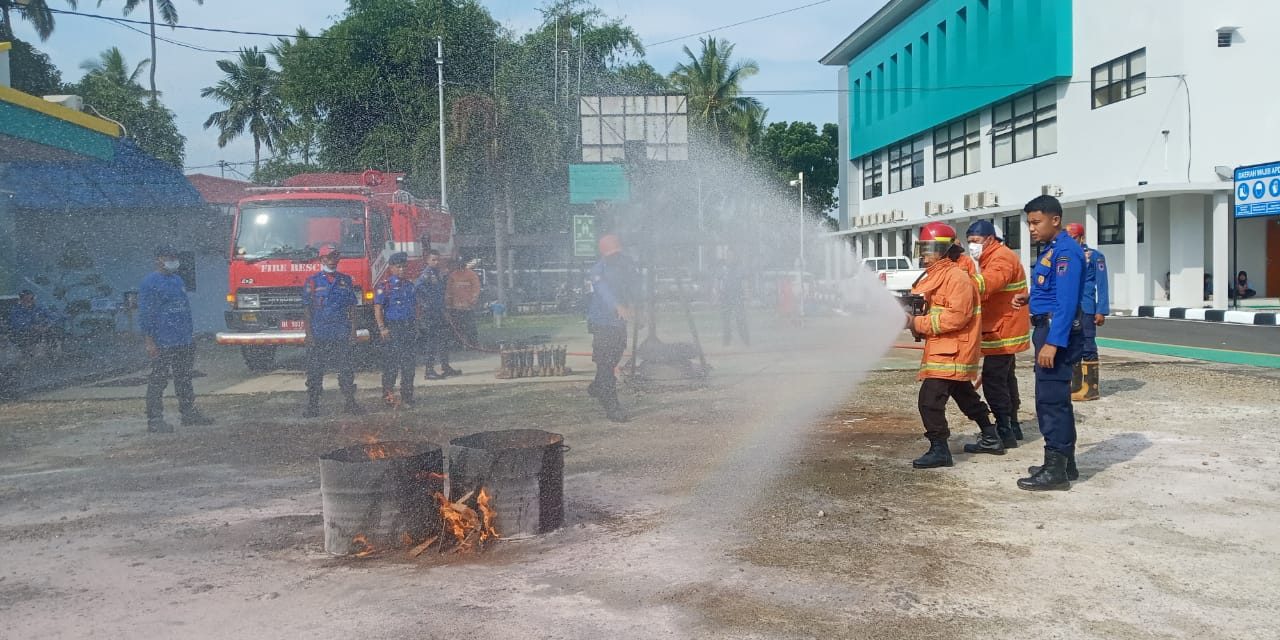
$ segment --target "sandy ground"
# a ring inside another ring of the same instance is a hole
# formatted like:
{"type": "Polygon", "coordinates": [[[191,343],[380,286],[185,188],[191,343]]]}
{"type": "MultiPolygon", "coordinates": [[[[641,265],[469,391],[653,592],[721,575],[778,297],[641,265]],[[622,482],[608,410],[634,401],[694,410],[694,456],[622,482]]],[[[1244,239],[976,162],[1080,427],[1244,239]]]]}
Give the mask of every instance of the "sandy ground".
{"type": "MultiPolygon", "coordinates": [[[[916,388],[912,371],[874,371],[860,386],[852,386],[871,363],[795,333],[761,337],[757,351],[725,356],[706,386],[659,385],[624,396],[636,418],[626,426],[604,422],[581,383],[445,386],[424,391],[427,402],[411,413],[379,412],[364,419],[297,420],[298,392],[208,396],[203,403],[219,424],[162,436],[143,434],[136,400],[48,400],[3,405],[0,427],[0,636],[28,638],[457,638],[1255,638],[1274,637],[1280,582],[1279,376],[1270,371],[1185,363],[1106,360],[1102,400],[1079,407],[1081,479],[1069,493],[1033,494],[1016,490],[1014,480],[1042,455],[1032,413],[1030,372],[1022,377],[1029,441],[1004,457],[958,455],[952,470],[914,471],[908,461],[925,449],[914,407],[916,388]],[[482,555],[336,559],[324,554],[316,456],[367,435],[440,441],[475,431],[516,427],[542,428],[566,435],[566,521],[564,529],[532,540],[504,542],[482,555]]],[[[955,413],[953,450],[973,432],[955,413]]]]}

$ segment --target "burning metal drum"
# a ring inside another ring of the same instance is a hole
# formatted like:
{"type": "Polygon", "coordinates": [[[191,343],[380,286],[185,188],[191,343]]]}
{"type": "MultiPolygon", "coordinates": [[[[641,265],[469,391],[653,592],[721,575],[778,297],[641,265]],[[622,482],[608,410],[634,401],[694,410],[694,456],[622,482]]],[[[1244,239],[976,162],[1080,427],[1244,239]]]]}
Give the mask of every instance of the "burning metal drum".
{"type": "Polygon", "coordinates": [[[329,554],[344,555],[400,546],[438,534],[441,529],[439,510],[433,495],[444,490],[443,455],[440,445],[426,442],[381,442],[352,446],[320,456],[320,467],[325,549],[329,554]]]}
{"type": "Polygon", "coordinates": [[[449,450],[449,499],[456,500],[484,487],[492,497],[492,506],[497,515],[495,527],[500,537],[507,538],[544,533],[562,526],[564,509],[563,488],[564,452],[568,449],[561,435],[540,430],[521,429],[477,433],[451,440],[449,450]]]}

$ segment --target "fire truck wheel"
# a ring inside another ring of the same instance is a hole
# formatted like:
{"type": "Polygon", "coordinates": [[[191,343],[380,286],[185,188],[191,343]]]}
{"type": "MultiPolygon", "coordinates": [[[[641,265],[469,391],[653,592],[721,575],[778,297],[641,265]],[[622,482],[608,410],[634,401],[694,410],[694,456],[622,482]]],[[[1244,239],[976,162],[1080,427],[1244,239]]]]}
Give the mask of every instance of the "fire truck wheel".
{"type": "Polygon", "coordinates": [[[242,346],[242,355],[247,366],[251,371],[260,372],[270,371],[273,368],[276,350],[275,346],[242,346]]]}

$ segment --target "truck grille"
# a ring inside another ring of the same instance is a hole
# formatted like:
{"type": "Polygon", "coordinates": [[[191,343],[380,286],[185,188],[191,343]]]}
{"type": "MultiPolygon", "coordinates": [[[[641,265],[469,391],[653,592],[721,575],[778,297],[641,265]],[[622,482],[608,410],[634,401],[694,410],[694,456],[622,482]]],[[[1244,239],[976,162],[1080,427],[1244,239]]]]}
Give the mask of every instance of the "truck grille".
{"type": "Polygon", "coordinates": [[[245,293],[258,293],[261,310],[296,310],[302,306],[302,287],[280,287],[278,288],[262,288],[241,290],[245,293]]]}

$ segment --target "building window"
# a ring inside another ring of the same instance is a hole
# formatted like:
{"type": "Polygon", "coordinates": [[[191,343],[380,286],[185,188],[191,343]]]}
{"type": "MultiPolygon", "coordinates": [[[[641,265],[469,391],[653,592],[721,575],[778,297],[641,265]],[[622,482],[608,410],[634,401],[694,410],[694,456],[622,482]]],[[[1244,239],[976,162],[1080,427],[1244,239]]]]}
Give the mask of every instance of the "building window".
{"type": "Polygon", "coordinates": [[[923,135],[913,139],[901,142],[890,147],[888,153],[889,193],[894,193],[908,189],[923,186],[924,182],[923,164],[925,141],[923,135]]]}
{"type": "Polygon", "coordinates": [[[883,196],[883,166],[879,150],[862,157],[863,200],[883,196]]]}
{"type": "Polygon", "coordinates": [[[979,116],[972,115],[935,128],[933,135],[935,158],[935,166],[934,177],[937,182],[978,172],[980,168],[980,139],[979,116]]]}
{"type": "Polygon", "coordinates": [[[1016,96],[1007,101],[992,106],[992,144],[993,166],[997,167],[1055,153],[1057,140],[1056,127],[1056,85],[1051,85],[1016,96]]]}
{"type": "Polygon", "coordinates": [[[1005,245],[1012,250],[1019,250],[1021,246],[1021,234],[1022,216],[1005,216],[1001,222],[1003,240],[1005,245]]]}
{"type": "MultiPolygon", "coordinates": [[[[1097,206],[1098,224],[1098,245],[1116,245],[1125,243],[1124,218],[1123,202],[1102,203],[1097,206]]],[[[1140,198],[1137,202],[1137,243],[1142,244],[1145,240],[1145,214],[1144,200],[1140,198]]]]}
{"type": "Polygon", "coordinates": [[[914,255],[914,249],[912,241],[912,230],[909,228],[900,231],[900,242],[898,255],[910,257],[914,255]]]}
{"type": "Polygon", "coordinates": [[[1093,108],[1095,109],[1136,96],[1145,94],[1146,82],[1145,48],[1143,48],[1100,65],[1092,69],[1092,84],[1093,108]]]}
{"type": "Polygon", "coordinates": [[[1217,33],[1217,46],[1220,48],[1232,47],[1234,30],[1230,29],[1220,29],[1217,33]]]}

